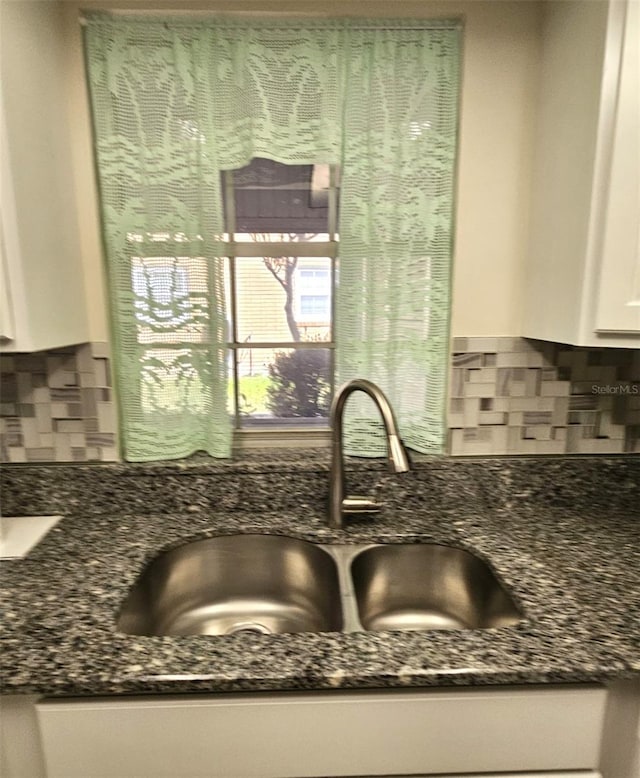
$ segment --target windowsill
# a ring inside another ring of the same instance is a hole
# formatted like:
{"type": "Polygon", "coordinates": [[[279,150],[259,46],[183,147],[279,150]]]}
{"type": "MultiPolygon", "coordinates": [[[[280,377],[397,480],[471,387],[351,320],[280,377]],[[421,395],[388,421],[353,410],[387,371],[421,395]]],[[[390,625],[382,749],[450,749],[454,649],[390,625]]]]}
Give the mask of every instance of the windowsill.
{"type": "Polygon", "coordinates": [[[257,427],[237,430],[234,435],[234,454],[248,452],[256,450],[276,450],[295,449],[326,450],[330,445],[330,430],[327,425],[321,429],[311,426],[306,428],[302,427],[290,428],[265,425],[264,428],[257,427]]]}

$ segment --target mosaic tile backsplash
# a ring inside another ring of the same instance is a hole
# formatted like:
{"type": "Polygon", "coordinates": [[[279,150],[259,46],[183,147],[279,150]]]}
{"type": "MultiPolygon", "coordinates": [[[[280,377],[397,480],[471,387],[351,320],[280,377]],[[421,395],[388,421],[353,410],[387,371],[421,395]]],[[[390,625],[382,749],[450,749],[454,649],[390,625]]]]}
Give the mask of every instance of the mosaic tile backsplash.
{"type": "Polygon", "coordinates": [[[453,455],[640,453],[640,351],[631,349],[585,348],[520,338],[472,338],[454,338],[450,387],[449,428],[449,453],[453,455]]]}
{"type": "Polygon", "coordinates": [[[44,352],[0,356],[0,433],[1,459],[5,462],[25,462],[114,461],[119,458],[116,438],[117,423],[111,383],[107,343],[91,343],[44,352]]]}
{"type": "MultiPolygon", "coordinates": [[[[450,383],[449,432],[448,454],[459,455],[640,453],[640,351],[629,349],[582,348],[520,338],[454,338],[450,383]]],[[[5,462],[51,462],[114,461],[118,459],[116,411],[112,393],[108,346],[104,343],[92,343],[41,353],[0,356],[0,459],[5,462]]]]}

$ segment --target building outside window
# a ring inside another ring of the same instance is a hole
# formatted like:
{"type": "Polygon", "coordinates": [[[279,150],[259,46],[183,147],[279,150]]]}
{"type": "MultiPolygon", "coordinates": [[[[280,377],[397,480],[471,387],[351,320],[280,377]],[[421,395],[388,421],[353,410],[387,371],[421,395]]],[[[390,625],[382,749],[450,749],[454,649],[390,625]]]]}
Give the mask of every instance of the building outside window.
{"type": "Polygon", "coordinates": [[[266,159],[255,158],[244,168],[223,174],[225,225],[229,239],[226,286],[231,325],[229,344],[232,354],[232,404],[235,409],[236,427],[240,430],[256,426],[298,428],[326,426],[332,390],[335,340],[331,306],[335,257],[337,253],[336,220],[338,205],[335,166],[321,165],[287,165],[266,159]]]}

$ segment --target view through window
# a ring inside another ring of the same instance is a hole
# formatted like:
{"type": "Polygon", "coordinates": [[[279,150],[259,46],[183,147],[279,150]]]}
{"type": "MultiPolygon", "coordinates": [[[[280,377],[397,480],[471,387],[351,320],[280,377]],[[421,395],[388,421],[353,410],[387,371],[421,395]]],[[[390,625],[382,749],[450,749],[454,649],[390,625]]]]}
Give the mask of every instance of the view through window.
{"type": "Polygon", "coordinates": [[[337,247],[338,171],[334,165],[287,165],[258,157],[244,168],[223,173],[225,224],[229,239],[226,285],[229,308],[229,342],[232,378],[230,382],[229,399],[236,411],[236,426],[241,429],[251,427],[309,427],[326,426],[333,387],[334,360],[333,295],[337,247]]]}

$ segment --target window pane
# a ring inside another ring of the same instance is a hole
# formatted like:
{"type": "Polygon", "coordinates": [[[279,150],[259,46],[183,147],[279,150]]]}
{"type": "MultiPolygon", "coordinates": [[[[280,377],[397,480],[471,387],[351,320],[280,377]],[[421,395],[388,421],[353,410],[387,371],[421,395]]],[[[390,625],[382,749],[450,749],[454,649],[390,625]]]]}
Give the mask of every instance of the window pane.
{"type": "Polygon", "coordinates": [[[239,413],[242,426],[274,425],[303,426],[326,426],[331,396],[330,368],[331,362],[329,349],[245,349],[238,350],[239,402],[239,413]]]}
{"type": "Polygon", "coordinates": [[[288,165],[261,158],[255,158],[246,167],[233,171],[233,180],[235,205],[236,233],[282,233],[300,236],[300,240],[307,240],[310,235],[329,232],[328,215],[329,165],[288,165]]]}
{"type": "Polygon", "coordinates": [[[243,343],[317,341],[328,341],[331,337],[331,260],[327,258],[293,257],[275,258],[237,258],[236,263],[236,280],[237,332],[238,340],[243,343]]]}
{"type": "Polygon", "coordinates": [[[314,319],[328,319],[330,310],[330,301],[328,295],[300,295],[300,312],[302,316],[314,319]]]}
{"type": "Polygon", "coordinates": [[[321,267],[316,261],[311,266],[311,260],[301,262],[295,277],[296,311],[300,324],[308,328],[328,326],[331,320],[331,269],[328,263],[321,267]]]}

